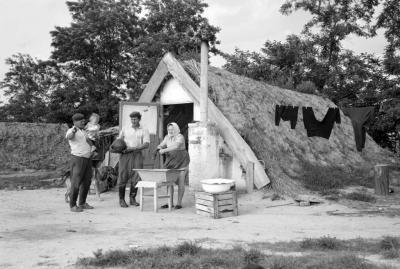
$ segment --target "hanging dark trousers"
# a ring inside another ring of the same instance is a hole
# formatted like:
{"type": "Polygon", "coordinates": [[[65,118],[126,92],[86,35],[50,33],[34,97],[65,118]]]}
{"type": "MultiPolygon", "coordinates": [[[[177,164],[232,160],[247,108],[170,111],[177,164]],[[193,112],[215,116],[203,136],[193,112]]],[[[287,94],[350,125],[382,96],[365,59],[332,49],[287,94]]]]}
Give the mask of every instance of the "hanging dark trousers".
{"type": "Polygon", "coordinates": [[[276,105],[275,114],[275,125],[278,127],[281,119],[284,121],[290,121],[291,129],[295,129],[296,123],[297,125],[298,107],[290,106],[284,106],[276,105]]]}
{"type": "Polygon", "coordinates": [[[353,127],[356,146],[357,150],[361,152],[365,145],[366,135],[366,129],[365,127],[372,118],[374,113],[374,107],[354,107],[350,108],[343,108],[342,110],[345,115],[350,117],[353,127]]]}
{"type": "Polygon", "coordinates": [[[318,121],[316,118],[312,107],[302,107],[304,126],[307,132],[307,136],[310,137],[317,136],[329,139],[335,122],[340,123],[341,121],[340,116],[340,112],[338,108],[329,108],[325,116],[322,121],[318,121]]]}

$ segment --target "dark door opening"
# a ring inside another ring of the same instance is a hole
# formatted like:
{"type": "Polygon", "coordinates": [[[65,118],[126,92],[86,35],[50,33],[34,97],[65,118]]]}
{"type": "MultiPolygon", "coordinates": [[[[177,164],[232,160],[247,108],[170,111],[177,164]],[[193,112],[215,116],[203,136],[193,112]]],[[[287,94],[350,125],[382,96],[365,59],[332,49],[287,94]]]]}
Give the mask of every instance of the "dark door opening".
{"type": "Polygon", "coordinates": [[[189,104],[185,104],[163,105],[163,138],[167,133],[167,125],[172,122],[176,122],[180,128],[181,132],[185,139],[186,149],[188,149],[188,124],[193,122],[193,103],[187,103],[189,104]]]}

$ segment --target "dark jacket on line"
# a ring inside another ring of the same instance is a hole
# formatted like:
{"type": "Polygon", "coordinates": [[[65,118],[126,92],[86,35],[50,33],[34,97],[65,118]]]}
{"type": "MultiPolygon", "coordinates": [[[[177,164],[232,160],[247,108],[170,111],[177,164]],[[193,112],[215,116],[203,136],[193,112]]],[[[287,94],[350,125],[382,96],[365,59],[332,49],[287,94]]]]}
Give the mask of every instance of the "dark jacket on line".
{"type": "Polygon", "coordinates": [[[332,130],[335,122],[340,123],[341,121],[340,116],[340,112],[338,108],[329,108],[325,116],[322,121],[318,121],[316,118],[312,107],[302,107],[303,116],[303,120],[305,128],[307,131],[307,136],[310,137],[317,136],[329,139],[332,130]]]}

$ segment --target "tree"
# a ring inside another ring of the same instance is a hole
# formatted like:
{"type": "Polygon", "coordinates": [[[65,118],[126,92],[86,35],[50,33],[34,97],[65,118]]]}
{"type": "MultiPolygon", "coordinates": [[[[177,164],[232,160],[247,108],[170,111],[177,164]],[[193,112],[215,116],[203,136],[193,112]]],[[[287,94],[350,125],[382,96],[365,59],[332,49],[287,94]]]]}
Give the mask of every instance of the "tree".
{"type": "MultiPolygon", "coordinates": [[[[127,82],[137,75],[138,63],[131,53],[131,48],[137,46],[137,40],[144,32],[141,25],[139,16],[141,9],[139,1],[131,0],[122,1],[104,0],[84,0],[80,1],[68,1],[67,5],[72,15],[73,21],[69,27],[57,27],[51,33],[53,50],[51,58],[64,66],[65,72],[69,73],[65,88],[60,89],[51,96],[56,99],[67,100],[72,97],[70,93],[65,91],[79,92],[76,102],[81,110],[90,110],[101,114],[106,122],[111,121],[115,124],[114,116],[117,112],[118,100],[125,97],[127,82]]],[[[61,115],[64,111],[56,110],[56,115],[61,115]]]]}
{"type": "Polygon", "coordinates": [[[204,10],[208,5],[201,0],[145,0],[143,4],[143,8],[146,14],[143,21],[143,28],[146,34],[139,37],[138,42],[139,46],[132,49],[132,54],[136,55],[139,63],[138,75],[134,83],[134,87],[131,93],[132,97],[137,98],[141,92],[141,86],[147,83],[159,62],[166,52],[171,52],[181,59],[192,58],[194,55],[199,60],[200,50],[200,45],[202,40],[208,40],[210,47],[210,52],[215,53],[219,52],[216,47],[219,42],[215,35],[220,31],[217,27],[210,25],[207,19],[202,16],[204,10]]]}
{"type": "Polygon", "coordinates": [[[318,62],[323,63],[323,74],[318,74],[322,81],[316,85],[320,91],[329,91],[335,88],[334,84],[329,85],[329,79],[330,73],[338,63],[342,47],[341,43],[349,34],[354,34],[359,36],[370,37],[375,34],[374,30],[371,24],[376,6],[378,5],[379,0],[352,1],[345,0],[287,0],[281,7],[281,12],[287,15],[297,10],[301,9],[310,13],[312,17],[310,21],[304,26],[303,33],[312,40],[319,47],[318,62]]]}
{"type": "Polygon", "coordinates": [[[381,13],[378,18],[376,26],[378,28],[384,28],[385,32],[384,34],[388,44],[385,49],[384,63],[386,70],[389,74],[395,75],[400,77],[400,0],[386,0],[384,4],[383,9],[381,13]]]}
{"type": "MultiPolygon", "coordinates": [[[[51,97],[60,100],[70,100],[71,94],[64,91],[68,90],[77,94],[80,100],[76,109],[81,109],[85,111],[92,109],[102,115],[103,120],[115,125],[118,105],[118,100],[129,97],[133,100],[137,99],[164,53],[170,51],[180,56],[197,49],[202,38],[209,39],[211,46],[211,51],[216,51],[215,46],[218,42],[215,36],[219,29],[210,25],[202,15],[207,5],[198,0],[148,0],[143,2],[138,0],[122,0],[117,2],[113,0],[79,0],[81,1],[66,2],[74,20],[68,27],[57,27],[52,33],[54,50],[51,58],[63,65],[68,76],[64,89],[59,89],[51,97]]],[[[58,111],[56,119],[61,119],[62,111],[58,111]]]]}
{"type": "Polygon", "coordinates": [[[46,107],[46,103],[48,100],[47,91],[51,84],[51,80],[49,70],[45,62],[35,59],[28,55],[24,54],[16,54],[6,60],[6,64],[10,66],[9,70],[5,75],[4,80],[0,82],[0,88],[4,88],[4,95],[9,98],[8,103],[2,107],[2,112],[0,116],[0,120],[5,121],[39,122],[44,121],[47,110],[46,107]]]}

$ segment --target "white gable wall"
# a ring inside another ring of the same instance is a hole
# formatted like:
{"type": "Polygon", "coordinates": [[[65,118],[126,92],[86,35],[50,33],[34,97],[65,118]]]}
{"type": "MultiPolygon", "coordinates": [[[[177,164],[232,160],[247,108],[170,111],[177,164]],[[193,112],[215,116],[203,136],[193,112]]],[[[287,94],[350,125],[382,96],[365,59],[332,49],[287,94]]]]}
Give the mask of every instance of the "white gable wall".
{"type": "MultiPolygon", "coordinates": [[[[193,103],[193,113],[194,121],[200,121],[200,107],[198,103],[195,103],[187,91],[183,87],[176,78],[172,78],[167,81],[161,91],[160,96],[160,103],[163,105],[169,105],[189,103],[193,103]]],[[[219,169],[219,177],[235,179],[238,187],[238,185],[244,186],[245,184],[242,179],[242,170],[239,161],[235,155],[229,150],[231,158],[226,158],[222,157],[218,158],[218,151],[219,152],[225,151],[221,148],[215,152],[210,155],[217,155],[216,157],[220,161],[213,161],[212,164],[208,166],[208,170],[213,170],[211,166],[215,166],[214,168],[218,171],[219,169]]],[[[192,152],[189,152],[193,161],[192,166],[197,160],[199,158],[192,149],[192,152]]],[[[223,139],[219,135],[219,140],[220,140],[218,144],[222,147],[223,143],[223,139]]],[[[192,174],[190,178],[193,180],[196,176],[192,174]]],[[[199,160],[201,164],[203,162],[199,160]]],[[[204,174],[204,171],[200,174],[204,174]]],[[[200,180],[205,178],[199,178],[200,180]]],[[[188,150],[190,151],[190,146],[188,150]]]]}
{"type": "Polygon", "coordinates": [[[174,77],[166,82],[161,92],[160,99],[160,103],[163,105],[184,104],[185,103],[193,103],[193,115],[194,121],[200,121],[200,108],[199,104],[195,103],[188,93],[174,77]]]}

